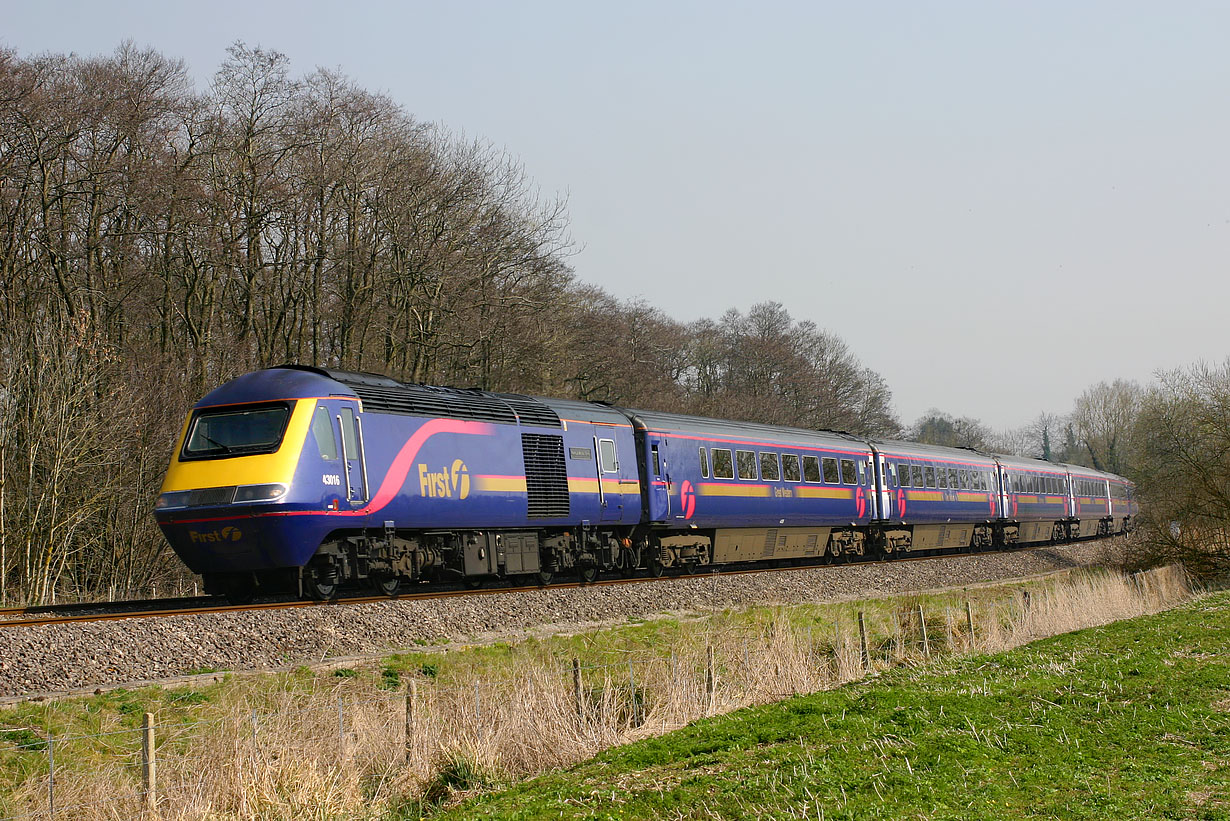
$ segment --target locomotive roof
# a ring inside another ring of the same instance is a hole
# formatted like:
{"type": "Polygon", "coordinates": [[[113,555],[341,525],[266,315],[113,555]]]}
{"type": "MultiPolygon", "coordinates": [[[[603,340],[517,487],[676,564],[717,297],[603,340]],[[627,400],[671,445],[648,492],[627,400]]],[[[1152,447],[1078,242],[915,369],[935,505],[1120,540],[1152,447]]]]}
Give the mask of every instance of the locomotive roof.
{"type": "Polygon", "coordinates": [[[532,397],[516,394],[490,392],[478,389],[464,389],[404,383],[383,375],[299,365],[282,365],[272,370],[306,371],[324,376],[349,388],[362,402],[364,412],[461,419],[510,424],[561,427],[560,417],[551,407],[532,397]]]}
{"type": "Polygon", "coordinates": [[[652,429],[711,436],[728,436],[735,434],[772,441],[792,441],[804,444],[819,443],[849,447],[852,443],[866,448],[867,440],[844,432],[825,430],[821,431],[785,426],[776,426],[759,423],[717,419],[679,414],[631,409],[622,409],[639,429],[652,429]]]}

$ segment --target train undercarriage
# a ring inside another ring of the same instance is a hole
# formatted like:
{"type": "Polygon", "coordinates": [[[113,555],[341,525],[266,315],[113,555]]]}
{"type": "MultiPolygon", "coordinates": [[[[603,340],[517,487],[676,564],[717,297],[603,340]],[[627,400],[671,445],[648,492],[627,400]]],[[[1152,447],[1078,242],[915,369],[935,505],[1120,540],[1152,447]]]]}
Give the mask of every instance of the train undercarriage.
{"type": "Polygon", "coordinates": [[[243,603],[258,594],[291,594],[323,601],[335,598],[345,589],[365,587],[376,594],[392,597],[409,585],[428,584],[476,587],[496,581],[546,585],[561,577],[593,582],[602,574],[662,576],[669,574],[694,574],[713,567],[806,566],[863,558],[889,559],[907,555],[935,555],[1008,549],[1027,545],[1067,543],[1131,532],[1132,520],[1107,518],[1023,523],[1011,520],[913,525],[885,522],[837,527],[725,528],[714,530],[665,531],[648,528],[587,528],[548,530],[401,531],[389,526],[383,532],[340,533],[325,541],[305,567],[250,572],[205,574],[205,590],[243,603]]]}

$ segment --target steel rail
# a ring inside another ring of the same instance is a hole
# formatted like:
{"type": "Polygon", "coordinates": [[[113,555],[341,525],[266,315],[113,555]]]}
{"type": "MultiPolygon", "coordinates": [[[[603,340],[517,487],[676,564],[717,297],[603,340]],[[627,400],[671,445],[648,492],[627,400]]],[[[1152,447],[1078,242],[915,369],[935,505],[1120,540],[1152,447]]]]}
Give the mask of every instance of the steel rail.
{"type": "MultiPolygon", "coordinates": [[[[219,604],[180,608],[168,607],[140,610],[106,611],[108,603],[77,605],[78,609],[95,608],[101,612],[41,617],[33,614],[43,609],[0,611],[31,614],[30,618],[0,619],[0,628],[40,626],[86,622],[116,621],[128,619],[285,609],[293,608],[427,600],[472,596],[485,596],[555,589],[571,589],[666,581],[690,580],[759,573],[769,573],[919,561],[966,556],[995,556],[1081,543],[1069,542],[1060,544],[1045,543],[973,553],[963,551],[889,557],[862,557],[830,563],[793,565],[788,566],[721,569],[710,565],[694,573],[685,572],[659,577],[649,575],[624,578],[600,578],[592,582],[576,580],[555,582],[545,585],[529,585],[400,593],[394,596],[375,595],[333,599],[324,601],[308,600],[287,600],[232,604],[219,604]]],[[[134,605],[180,601],[172,599],[125,602],[121,604],[134,605]]],[[[55,605],[56,609],[74,607],[70,605],[55,605]]]]}

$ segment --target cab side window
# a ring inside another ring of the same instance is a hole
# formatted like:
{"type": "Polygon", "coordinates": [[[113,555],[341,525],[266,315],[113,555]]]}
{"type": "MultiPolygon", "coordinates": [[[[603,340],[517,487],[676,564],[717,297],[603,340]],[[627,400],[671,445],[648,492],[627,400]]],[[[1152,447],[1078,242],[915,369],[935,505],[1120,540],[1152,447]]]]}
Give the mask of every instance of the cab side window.
{"type": "Polygon", "coordinates": [[[312,430],[321,458],[325,460],[338,460],[337,442],[329,410],[323,406],[317,406],[313,417],[312,430]]]}

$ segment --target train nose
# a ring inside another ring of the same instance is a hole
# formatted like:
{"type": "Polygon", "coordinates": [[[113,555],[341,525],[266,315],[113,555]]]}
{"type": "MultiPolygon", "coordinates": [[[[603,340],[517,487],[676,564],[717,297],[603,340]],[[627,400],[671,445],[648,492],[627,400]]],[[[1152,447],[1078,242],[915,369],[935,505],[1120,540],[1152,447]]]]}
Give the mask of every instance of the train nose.
{"type": "Polygon", "coordinates": [[[268,560],[262,522],[257,518],[206,521],[176,521],[168,518],[159,522],[162,532],[175,551],[194,573],[233,572],[260,569],[268,560]]]}

